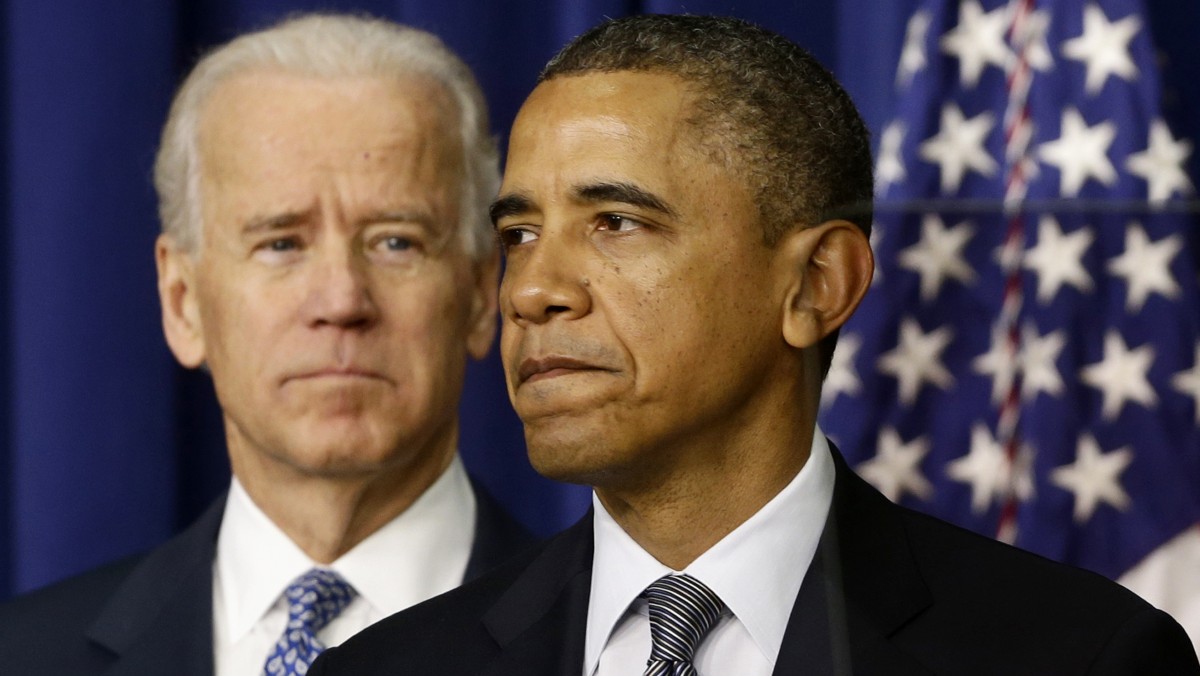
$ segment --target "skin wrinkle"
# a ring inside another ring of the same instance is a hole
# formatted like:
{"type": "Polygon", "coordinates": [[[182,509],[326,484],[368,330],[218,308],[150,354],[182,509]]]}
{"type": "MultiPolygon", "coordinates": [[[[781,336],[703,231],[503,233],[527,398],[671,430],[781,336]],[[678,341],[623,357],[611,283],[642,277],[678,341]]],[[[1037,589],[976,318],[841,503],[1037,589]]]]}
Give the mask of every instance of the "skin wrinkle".
{"type": "MultiPolygon", "coordinates": [[[[200,122],[197,126],[196,141],[198,150],[195,154],[198,197],[202,224],[211,222],[206,211],[211,200],[205,200],[205,186],[215,190],[238,182],[238,176],[224,176],[228,169],[214,171],[209,164],[217,158],[210,156],[219,149],[227,149],[236,154],[241,149],[229,146],[223,138],[206,138],[214,132],[206,122],[209,118],[205,113],[227,88],[222,81],[200,108],[200,122]]],[[[378,166],[398,156],[410,158],[410,167],[422,166],[431,157],[437,157],[438,171],[461,174],[463,167],[462,157],[436,149],[431,139],[410,137],[401,142],[381,145],[375,152],[363,151],[361,156],[364,161],[375,160],[363,166],[378,166]]],[[[395,83],[397,87],[410,92],[422,89],[437,93],[421,100],[423,115],[427,118],[452,120],[459,116],[456,106],[441,89],[442,85],[430,76],[414,73],[405,75],[385,75],[359,78],[395,83]]],[[[451,182],[436,187],[438,194],[422,194],[409,197],[423,202],[418,209],[427,212],[431,205],[446,203],[444,192],[452,192],[457,196],[451,205],[456,213],[461,209],[460,182],[451,182]]],[[[296,75],[277,67],[267,67],[248,73],[251,77],[264,75],[285,78],[305,78],[315,81],[337,82],[336,77],[315,75],[296,75]]],[[[263,151],[281,151],[288,141],[268,132],[257,139],[264,146],[263,151]]],[[[446,133],[437,143],[458,145],[457,153],[462,154],[460,137],[446,129],[446,133]]],[[[397,116],[407,116],[406,123],[413,124],[416,119],[411,113],[415,110],[406,108],[394,111],[397,116]]],[[[284,110],[276,113],[279,122],[286,125],[293,111],[284,110]]],[[[340,102],[346,104],[370,105],[367,101],[359,99],[340,102]]],[[[287,172],[284,168],[279,179],[282,184],[287,185],[287,172]]],[[[226,79],[235,81],[248,76],[240,73],[226,79]]],[[[469,231],[451,233],[465,238],[470,236],[469,231]]],[[[327,171],[331,167],[318,164],[315,168],[327,171]]],[[[451,220],[460,220],[456,214],[451,220]]],[[[245,105],[235,101],[233,105],[245,105]]]]}
{"type": "MultiPolygon", "coordinates": [[[[539,85],[522,109],[513,128],[508,168],[497,204],[498,229],[508,249],[508,268],[502,288],[502,349],[513,403],[524,422],[531,461],[547,477],[594,485],[598,496],[626,531],[664,563],[678,569],[742,522],[793,477],[806,459],[815,411],[810,394],[818,370],[814,349],[799,357],[779,335],[781,317],[804,261],[826,229],[776,247],[765,246],[752,193],[741,178],[697,151],[694,132],[682,121],[692,106],[692,94],[672,75],[620,72],[555,78],[539,85]],[[575,199],[581,184],[632,184],[672,205],[674,217],[621,201],[592,203],[575,199]],[[580,361],[603,354],[602,369],[570,369],[551,377],[522,383],[516,371],[525,359],[545,357],[550,346],[580,361]],[[613,232],[603,215],[626,213],[643,224],[613,232]],[[623,110],[619,123],[609,111],[616,106],[623,110]]],[[[812,330],[802,347],[812,347],[822,333],[812,330]]]]}
{"type": "Polygon", "coordinates": [[[167,339],[182,364],[210,366],[225,418],[230,464],[252,498],[313,560],[329,563],[411,504],[449,464],[458,440],[456,405],[467,357],[484,357],[494,334],[494,261],[474,265],[458,237],[462,153],[447,93],[426,78],[323,78],[263,70],[223,80],[203,108],[200,129],[205,236],[194,254],[174,245],[169,234],[160,238],[157,251],[167,339]]]}

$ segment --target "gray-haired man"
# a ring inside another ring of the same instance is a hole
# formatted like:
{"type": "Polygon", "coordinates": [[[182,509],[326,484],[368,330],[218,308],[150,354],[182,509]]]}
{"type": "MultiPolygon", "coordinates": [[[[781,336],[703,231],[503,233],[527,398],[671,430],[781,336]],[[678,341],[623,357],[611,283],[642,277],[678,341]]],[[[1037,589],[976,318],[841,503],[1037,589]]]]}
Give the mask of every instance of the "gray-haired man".
{"type": "Polygon", "coordinates": [[[301,673],[325,645],[336,644],[378,619],[458,585],[515,552],[530,536],[470,481],[457,455],[457,408],[467,359],[484,357],[495,335],[497,257],[486,210],[499,178],[482,95],[467,67],[431,34],[376,20],[317,14],[236,39],[200,60],[175,97],[154,171],[164,232],[156,246],[164,330],[173,354],[185,367],[210,370],[221,406],[234,479],[229,494],[187,531],[152,553],[93,572],[14,603],[0,613],[0,662],[7,673],[163,673],[210,674],[301,673]]]}

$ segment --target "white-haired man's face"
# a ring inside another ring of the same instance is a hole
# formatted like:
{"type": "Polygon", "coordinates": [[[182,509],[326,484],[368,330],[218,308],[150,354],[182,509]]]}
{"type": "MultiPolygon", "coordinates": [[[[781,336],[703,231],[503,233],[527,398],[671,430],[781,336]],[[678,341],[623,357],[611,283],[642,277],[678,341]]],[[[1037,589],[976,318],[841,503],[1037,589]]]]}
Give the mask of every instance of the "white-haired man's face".
{"type": "Polygon", "coordinates": [[[473,264],[457,236],[463,166],[454,104],[441,88],[424,79],[366,78],[326,79],[267,71],[236,76],[220,84],[202,109],[199,140],[202,241],[197,252],[179,252],[166,237],[159,244],[160,286],[168,341],[182,364],[209,365],[225,418],[231,459],[237,475],[263,467],[290,467],[306,475],[344,476],[448,460],[455,444],[456,412],[466,358],[485,356],[494,334],[494,266],[473,264]]]}

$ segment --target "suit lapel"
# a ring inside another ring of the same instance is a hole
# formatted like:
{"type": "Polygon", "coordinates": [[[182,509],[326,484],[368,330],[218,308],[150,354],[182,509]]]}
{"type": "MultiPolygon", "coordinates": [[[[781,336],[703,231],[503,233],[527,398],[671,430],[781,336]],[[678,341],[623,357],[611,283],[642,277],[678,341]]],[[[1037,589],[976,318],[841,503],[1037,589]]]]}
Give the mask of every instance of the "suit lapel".
{"type": "Polygon", "coordinates": [[[185,676],[210,676],[213,672],[212,609],[212,564],[215,553],[215,543],[225,503],[223,495],[197,522],[142,561],[113,595],[87,633],[89,639],[117,656],[106,674],[113,676],[168,672],[185,676]]]}
{"type": "Polygon", "coordinates": [[[929,674],[929,670],[893,644],[889,637],[933,602],[910,550],[897,508],[854,474],[834,448],[836,475],[833,504],[815,557],[802,585],[786,631],[775,673],[884,674],[929,674]]]}
{"type": "Polygon", "coordinates": [[[488,676],[522,676],[572,674],[582,669],[587,614],[590,592],[593,541],[592,532],[592,514],[590,510],[577,524],[551,541],[484,616],[484,623],[500,648],[500,654],[484,673],[488,676]]]}
{"type": "Polygon", "coordinates": [[[849,665],[849,648],[845,604],[839,567],[832,562],[837,561],[836,538],[832,537],[833,529],[827,525],[798,594],[787,626],[774,673],[780,675],[798,672],[836,676],[847,676],[853,672],[849,665]]]}

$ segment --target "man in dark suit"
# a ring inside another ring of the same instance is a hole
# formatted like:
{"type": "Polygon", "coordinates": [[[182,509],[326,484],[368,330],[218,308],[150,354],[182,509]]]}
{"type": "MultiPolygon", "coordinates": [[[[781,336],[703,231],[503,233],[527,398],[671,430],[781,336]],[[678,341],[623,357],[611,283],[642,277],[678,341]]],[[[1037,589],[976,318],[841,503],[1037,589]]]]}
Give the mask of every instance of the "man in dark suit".
{"type": "Polygon", "coordinates": [[[469,479],[457,454],[457,409],[467,357],[482,358],[494,338],[498,255],[486,210],[500,177],[482,95],[468,69],[434,35],[388,23],[350,16],[303,16],[237,39],[201,59],[175,97],[155,169],[164,230],[156,249],[165,334],[181,364],[210,370],[222,408],[234,480],[228,493],[188,530],[148,555],[106,567],[17,601],[0,612],[0,672],[7,674],[214,674],[302,673],[325,645],[336,644],[372,622],[457,585],[514,554],[530,535],[469,479]]]}
{"type": "Polygon", "coordinates": [[[550,62],[514,122],[504,183],[491,212],[508,260],[501,288],[502,348],[511,399],[524,422],[531,461],[540,473],[594,486],[593,513],[545,546],[483,579],[383,621],[316,661],[313,674],[705,674],[1031,674],[1200,673],[1189,639],[1172,619],[1106,579],[1045,560],[893,505],[853,474],[815,425],[819,394],[837,332],[868,288],[873,266],[868,240],[872,183],[867,133],[850,99],[828,73],[792,42],[746,23],[719,18],[643,16],[609,22],[581,36],[550,62]]]}

